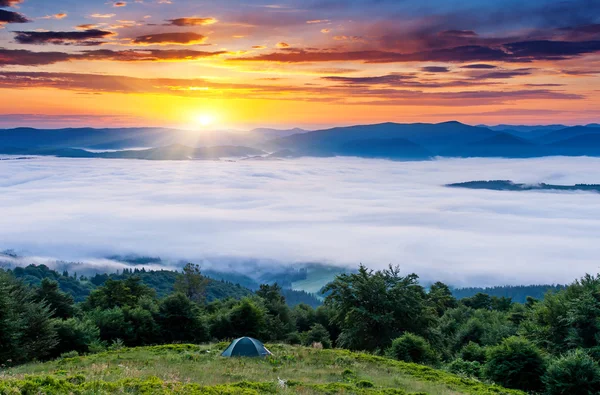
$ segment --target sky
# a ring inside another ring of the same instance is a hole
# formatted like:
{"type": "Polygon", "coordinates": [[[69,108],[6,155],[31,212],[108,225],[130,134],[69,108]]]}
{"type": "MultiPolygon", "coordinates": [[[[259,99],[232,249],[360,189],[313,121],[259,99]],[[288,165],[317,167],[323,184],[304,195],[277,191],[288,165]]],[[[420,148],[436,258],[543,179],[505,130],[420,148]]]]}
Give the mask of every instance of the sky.
{"type": "Polygon", "coordinates": [[[600,121],[597,110],[600,106],[600,2],[596,0],[431,0],[425,1],[403,0],[137,0],[117,1],[95,0],[0,0],[0,127],[19,126],[57,127],[70,126],[167,126],[197,129],[251,128],[259,126],[308,128],[381,122],[437,122],[455,119],[467,123],[582,124],[600,121]]]}
{"type": "Polygon", "coordinates": [[[526,183],[544,182],[553,184],[600,183],[600,158],[551,157],[532,159],[445,159],[415,162],[400,162],[351,158],[310,158],[280,161],[156,161],[77,159],[40,157],[28,160],[5,160],[0,168],[0,250],[11,249],[28,258],[20,264],[62,260],[107,266],[106,257],[116,255],[159,256],[167,262],[190,261],[209,267],[242,271],[256,268],[247,262],[281,266],[314,262],[353,267],[361,263],[377,270],[391,264],[399,265],[404,274],[415,272],[425,281],[441,280],[456,286],[549,283],[568,283],[587,273],[598,273],[600,221],[600,201],[597,193],[536,191],[518,192],[463,189],[443,187],[447,183],[486,179],[505,179],[526,183]]]}

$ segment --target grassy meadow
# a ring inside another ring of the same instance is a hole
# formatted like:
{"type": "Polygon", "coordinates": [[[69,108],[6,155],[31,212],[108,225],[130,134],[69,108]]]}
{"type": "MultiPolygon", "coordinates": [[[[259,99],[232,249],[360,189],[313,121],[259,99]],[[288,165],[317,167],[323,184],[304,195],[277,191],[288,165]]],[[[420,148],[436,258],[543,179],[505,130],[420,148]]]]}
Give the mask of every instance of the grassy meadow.
{"type": "Polygon", "coordinates": [[[275,356],[263,359],[243,358],[225,358],[218,356],[227,343],[208,345],[170,345],[120,349],[84,356],[77,356],[44,363],[32,363],[11,368],[0,372],[0,394],[103,394],[116,393],[139,394],[419,394],[423,395],[494,394],[518,395],[523,393],[461,377],[420,365],[401,362],[371,355],[340,350],[323,350],[283,345],[267,345],[275,356]]]}

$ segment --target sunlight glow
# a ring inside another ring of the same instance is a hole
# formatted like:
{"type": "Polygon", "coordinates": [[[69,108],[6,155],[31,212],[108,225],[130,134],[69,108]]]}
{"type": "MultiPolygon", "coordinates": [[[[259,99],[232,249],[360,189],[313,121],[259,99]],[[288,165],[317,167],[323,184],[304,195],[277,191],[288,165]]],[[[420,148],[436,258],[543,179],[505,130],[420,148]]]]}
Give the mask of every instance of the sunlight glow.
{"type": "Polygon", "coordinates": [[[215,116],[214,115],[203,113],[205,114],[200,114],[195,117],[195,123],[200,126],[202,127],[206,127],[214,124],[216,120],[215,116]]]}

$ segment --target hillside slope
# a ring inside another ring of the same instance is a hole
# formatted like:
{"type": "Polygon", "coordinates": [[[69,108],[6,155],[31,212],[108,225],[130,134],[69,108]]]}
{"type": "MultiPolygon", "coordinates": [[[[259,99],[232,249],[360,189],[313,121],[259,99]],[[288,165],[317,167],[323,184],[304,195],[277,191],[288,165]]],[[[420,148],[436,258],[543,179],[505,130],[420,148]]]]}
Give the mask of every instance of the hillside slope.
{"type": "Polygon", "coordinates": [[[0,373],[0,393],[91,393],[98,394],[121,393],[153,394],[399,394],[441,395],[470,394],[524,395],[524,393],[460,377],[438,370],[419,365],[395,361],[390,359],[341,350],[321,350],[280,345],[268,345],[274,356],[266,359],[224,358],[218,355],[228,344],[221,343],[214,345],[172,345],[115,350],[94,355],[63,359],[42,364],[38,363],[20,366],[0,373]],[[285,386],[279,386],[279,379],[284,380],[285,386]]]}

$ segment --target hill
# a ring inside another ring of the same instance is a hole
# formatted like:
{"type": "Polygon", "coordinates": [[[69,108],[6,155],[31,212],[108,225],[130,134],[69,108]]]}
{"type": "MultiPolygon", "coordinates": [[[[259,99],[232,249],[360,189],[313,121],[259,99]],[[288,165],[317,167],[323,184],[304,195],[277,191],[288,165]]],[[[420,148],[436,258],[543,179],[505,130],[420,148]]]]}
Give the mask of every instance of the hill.
{"type": "MultiPolygon", "coordinates": [[[[587,134],[582,134],[563,140],[549,144],[548,145],[552,152],[559,155],[572,156],[586,155],[593,156],[600,155],[600,133],[591,133],[587,134]]],[[[596,129],[600,132],[600,128],[596,128],[596,129]]]]}
{"type": "Polygon", "coordinates": [[[341,149],[346,144],[359,140],[365,140],[370,141],[374,139],[405,139],[417,144],[434,153],[442,149],[457,145],[476,141],[497,134],[487,128],[475,127],[452,121],[436,124],[419,123],[411,124],[386,123],[371,125],[361,125],[346,127],[340,127],[298,134],[272,141],[278,148],[285,148],[313,154],[330,155],[341,149]]]}
{"type": "Polygon", "coordinates": [[[214,160],[222,158],[237,157],[246,157],[266,154],[265,152],[257,149],[239,146],[216,146],[196,148],[178,144],[174,144],[167,146],[154,148],[135,150],[126,150],[102,152],[93,152],[82,149],[70,148],[28,148],[0,147],[0,154],[19,155],[38,155],[53,156],[71,158],[90,158],[123,159],[164,160],[214,160]]]}
{"type": "Polygon", "coordinates": [[[583,135],[592,134],[600,134],[600,128],[591,126],[573,126],[575,127],[570,127],[553,131],[542,136],[536,139],[537,143],[548,144],[555,143],[575,137],[583,135]]]}
{"type": "Polygon", "coordinates": [[[371,355],[340,350],[324,350],[275,344],[266,346],[275,354],[265,359],[225,358],[218,356],[228,343],[206,345],[171,345],[148,347],[116,349],[102,353],[61,359],[43,364],[36,363],[16,367],[0,373],[0,393],[83,393],[106,394],[118,393],[173,394],[325,394],[420,394],[525,395],[520,391],[507,389],[454,375],[432,368],[371,355]],[[286,384],[279,384],[282,379],[286,384]]]}
{"type": "Polygon", "coordinates": [[[480,140],[451,148],[442,152],[442,156],[469,157],[508,157],[512,158],[519,157],[535,157],[544,155],[544,148],[522,138],[503,132],[493,136],[480,140]]]}
{"type": "Polygon", "coordinates": [[[10,147],[23,149],[42,148],[79,148],[99,150],[116,150],[138,148],[162,147],[177,144],[195,147],[226,145],[246,145],[254,147],[262,144],[270,139],[306,132],[301,129],[282,130],[261,128],[249,131],[207,130],[202,132],[176,129],[147,127],[145,128],[106,128],[102,129],[88,128],[45,129],[27,128],[0,129],[0,148],[10,147]]]}

